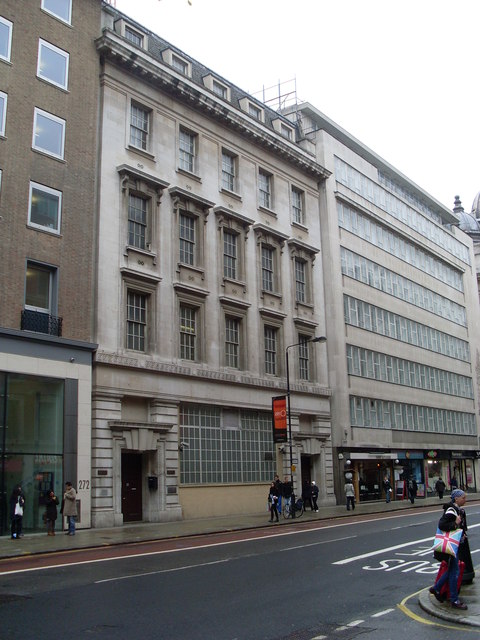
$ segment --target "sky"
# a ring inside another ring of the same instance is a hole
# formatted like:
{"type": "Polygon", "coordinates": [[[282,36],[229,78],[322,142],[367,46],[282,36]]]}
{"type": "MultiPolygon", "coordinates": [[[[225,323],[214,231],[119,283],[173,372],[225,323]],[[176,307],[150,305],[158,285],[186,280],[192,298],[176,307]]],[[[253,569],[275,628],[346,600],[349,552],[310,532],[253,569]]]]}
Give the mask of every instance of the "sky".
{"type": "Polygon", "coordinates": [[[480,149],[480,102],[479,53],[480,0],[258,0],[115,0],[117,8],[238,87],[260,98],[295,91],[298,101],[307,101],[447,207],[453,208],[454,196],[459,195],[465,210],[470,213],[475,195],[480,191],[480,169],[476,151],[480,149]]]}

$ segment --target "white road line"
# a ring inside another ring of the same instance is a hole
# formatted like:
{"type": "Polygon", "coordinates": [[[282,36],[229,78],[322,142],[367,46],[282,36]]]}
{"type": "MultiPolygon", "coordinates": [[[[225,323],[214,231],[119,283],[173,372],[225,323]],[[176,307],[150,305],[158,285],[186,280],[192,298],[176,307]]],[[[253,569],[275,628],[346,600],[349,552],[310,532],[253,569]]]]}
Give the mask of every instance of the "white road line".
{"type": "Polygon", "coordinates": [[[355,535],[351,535],[353,536],[349,536],[340,538],[335,538],[334,540],[330,540],[313,543],[303,545],[299,545],[290,547],[286,547],[281,551],[287,551],[300,549],[310,547],[326,544],[328,543],[341,541],[353,539],[353,538],[358,537],[355,535]]]}
{"type": "Polygon", "coordinates": [[[390,608],[372,615],[371,617],[374,618],[380,617],[396,610],[394,608],[390,608]]]}
{"type": "Polygon", "coordinates": [[[362,620],[357,620],[349,623],[347,625],[348,628],[354,627],[364,623],[366,621],[362,620]]]}
{"type": "Polygon", "coordinates": [[[229,562],[232,558],[220,560],[185,566],[174,568],[155,571],[141,573],[129,575],[120,576],[112,578],[100,580],[95,581],[94,584],[98,584],[141,577],[160,574],[180,571],[188,569],[196,568],[214,565],[229,562]]]}
{"type": "MultiPolygon", "coordinates": [[[[420,544],[433,541],[434,535],[432,535],[427,538],[420,539],[408,542],[377,550],[367,553],[337,561],[332,563],[334,565],[344,565],[358,560],[362,560],[373,556],[403,548],[409,546],[420,544]]],[[[480,526],[480,524],[470,525],[469,530],[480,526]]]]}

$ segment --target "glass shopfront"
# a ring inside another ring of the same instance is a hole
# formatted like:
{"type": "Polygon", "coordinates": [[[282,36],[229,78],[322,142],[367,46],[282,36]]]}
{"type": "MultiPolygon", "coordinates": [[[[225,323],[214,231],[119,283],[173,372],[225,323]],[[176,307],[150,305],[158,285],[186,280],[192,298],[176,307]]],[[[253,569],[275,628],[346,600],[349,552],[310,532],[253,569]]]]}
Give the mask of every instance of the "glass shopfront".
{"type": "Polygon", "coordinates": [[[37,530],[43,527],[44,498],[47,491],[53,489],[57,495],[61,495],[63,483],[64,406],[64,380],[28,375],[0,372],[0,494],[2,498],[0,506],[0,534],[8,533],[10,524],[9,499],[15,486],[21,485],[26,499],[23,521],[24,530],[37,530]]]}

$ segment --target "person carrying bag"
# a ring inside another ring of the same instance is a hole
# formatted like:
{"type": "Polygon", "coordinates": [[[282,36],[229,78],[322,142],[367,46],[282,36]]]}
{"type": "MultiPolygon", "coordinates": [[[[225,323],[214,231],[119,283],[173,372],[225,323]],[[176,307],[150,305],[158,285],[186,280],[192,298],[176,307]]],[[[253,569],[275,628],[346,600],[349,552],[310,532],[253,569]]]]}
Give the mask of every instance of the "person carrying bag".
{"type": "Polygon", "coordinates": [[[447,570],[441,574],[440,570],[435,583],[428,591],[440,602],[445,601],[442,592],[448,583],[450,603],[453,608],[463,610],[468,609],[467,605],[459,599],[458,594],[459,560],[458,555],[462,542],[466,535],[466,518],[464,514],[463,507],[466,501],[466,493],[459,489],[455,489],[451,495],[451,503],[443,506],[444,512],[439,521],[437,533],[434,544],[434,557],[441,562],[445,561],[449,564],[447,570]],[[447,533],[451,535],[441,535],[447,533]]]}

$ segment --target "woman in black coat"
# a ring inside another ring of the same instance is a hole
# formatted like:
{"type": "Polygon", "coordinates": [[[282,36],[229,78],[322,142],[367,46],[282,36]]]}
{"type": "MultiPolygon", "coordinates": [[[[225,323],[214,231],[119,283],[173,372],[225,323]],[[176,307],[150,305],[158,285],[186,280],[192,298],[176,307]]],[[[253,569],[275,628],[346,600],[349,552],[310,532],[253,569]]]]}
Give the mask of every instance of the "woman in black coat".
{"type": "Polygon", "coordinates": [[[58,515],[57,510],[57,506],[59,503],[59,501],[55,494],[53,490],[50,490],[46,496],[45,500],[46,510],[46,515],[47,533],[50,537],[55,535],[55,523],[58,515]]]}

